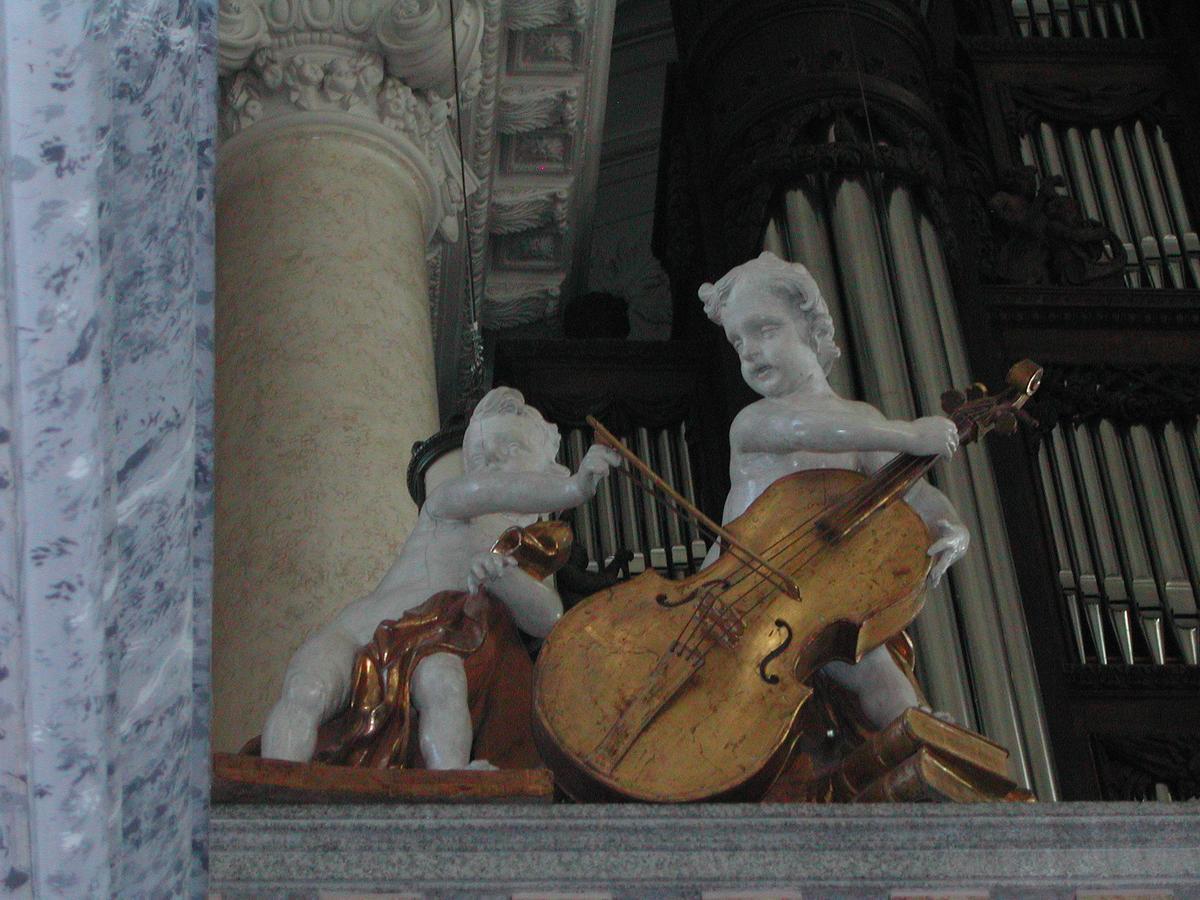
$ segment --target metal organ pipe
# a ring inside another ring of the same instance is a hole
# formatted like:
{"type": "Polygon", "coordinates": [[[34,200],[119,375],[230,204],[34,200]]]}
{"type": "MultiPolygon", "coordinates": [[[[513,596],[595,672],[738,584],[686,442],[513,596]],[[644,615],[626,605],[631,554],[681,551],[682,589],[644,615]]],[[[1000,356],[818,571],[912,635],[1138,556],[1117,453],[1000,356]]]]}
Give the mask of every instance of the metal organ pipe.
{"type": "MultiPolygon", "coordinates": [[[[959,329],[948,269],[935,228],[906,187],[891,187],[881,209],[871,184],[856,176],[815,176],[784,196],[783,220],[767,228],[764,247],[777,253],[780,244],[814,273],[829,304],[845,355],[830,377],[839,393],[869,400],[890,417],[914,418],[919,408],[934,414],[947,384],[969,384],[971,379],[959,329]],[[861,390],[853,391],[855,367],[861,390]]],[[[1034,693],[1014,691],[1013,687],[1037,684],[1028,641],[1013,642],[1012,635],[1025,635],[1023,612],[990,464],[983,448],[968,447],[960,463],[937,475],[977,540],[973,551],[930,598],[914,629],[919,645],[939,648],[937,653],[919,654],[932,701],[969,725],[976,725],[963,652],[968,653],[980,699],[985,731],[1013,748],[1022,779],[1048,782],[1035,785],[1041,796],[1054,797],[1055,787],[1041,773],[1051,771],[1044,723],[1038,701],[1013,700],[1034,693]],[[956,607],[967,627],[961,636],[948,585],[961,600],[956,607]]],[[[1065,173],[1060,145],[1048,141],[1065,173]]],[[[1022,144],[1034,164],[1032,142],[1022,144]]]]}
{"type": "Polygon", "coordinates": [[[1162,251],[1151,224],[1146,201],[1139,181],[1138,172],[1123,127],[1116,125],[1108,135],[1108,141],[1122,193],[1127,213],[1130,218],[1152,286],[1159,288],[1164,287],[1162,251]]]}
{"type": "Polygon", "coordinates": [[[1173,421],[1165,427],[1162,440],[1178,514],[1192,589],[1193,607],[1191,616],[1176,611],[1175,628],[1184,662],[1191,665],[1200,664],[1200,617],[1195,614],[1195,600],[1200,594],[1200,469],[1194,469],[1190,464],[1186,433],[1173,421]]]}
{"type": "MultiPolygon", "coordinates": [[[[918,414],[939,414],[941,393],[956,381],[942,343],[937,311],[912,197],[908,188],[900,185],[891,191],[886,216],[896,280],[897,305],[909,358],[913,363],[911,376],[918,401],[918,414]]],[[[964,599],[957,606],[972,635],[1000,635],[1003,629],[992,594],[994,581],[986,554],[972,553],[958,563],[950,574],[956,595],[964,599]],[[973,599],[987,597],[992,602],[980,603],[973,599]]],[[[957,508],[971,534],[982,536],[983,530],[966,460],[937,469],[936,480],[957,508]]],[[[1017,741],[1014,747],[1022,746],[1018,725],[1019,715],[1012,700],[1012,692],[990,680],[980,689],[991,735],[1002,741],[1017,741]]],[[[972,639],[967,649],[975,670],[1006,671],[1003,642],[972,639]]]]}
{"type": "MultiPolygon", "coordinates": [[[[873,402],[889,416],[913,416],[912,396],[908,390],[907,367],[902,350],[874,206],[868,190],[861,179],[833,179],[827,190],[810,182],[809,191],[789,191],[784,202],[791,257],[808,266],[820,286],[837,329],[842,355],[833,372],[849,373],[853,359],[865,390],[854,390],[849,378],[842,376],[840,385],[830,378],[836,390],[873,402]],[[824,196],[831,198],[828,212],[813,199],[824,196]]],[[[967,691],[968,677],[947,586],[943,583],[929,598],[912,631],[919,645],[938,649],[920,655],[923,681],[931,702],[968,726],[974,725],[974,709],[967,691]]]]}
{"type": "Polygon", "coordinates": [[[1130,265],[1127,269],[1127,283],[1136,288],[1143,283],[1140,245],[1133,241],[1133,231],[1126,217],[1114,167],[1111,160],[1103,132],[1098,128],[1091,128],[1088,133],[1088,143],[1096,182],[1105,213],[1100,219],[1121,238],[1130,265]]]}
{"type": "MultiPolygon", "coordinates": [[[[844,337],[848,334],[844,306],[838,282],[837,271],[830,240],[828,217],[823,203],[814,202],[813,197],[821,197],[821,188],[810,178],[807,187],[787,192],[784,201],[786,243],[780,258],[790,258],[804,262],[820,285],[832,318],[836,335],[844,337]]],[[[830,373],[830,382],[837,392],[845,396],[858,396],[858,391],[854,381],[851,355],[848,349],[834,363],[830,373]]]]}
{"type": "Polygon", "coordinates": [[[1048,434],[1038,445],[1038,460],[1042,491],[1047,501],[1053,541],[1059,566],[1058,579],[1065,600],[1077,653],[1077,661],[1082,664],[1089,660],[1084,636],[1079,581],[1065,533],[1065,505],[1060,496],[1056,475],[1051,469],[1050,456],[1052,450],[1048,434]]]}
{"type": "Polygon", "coordinates": [[[1132,608],[1121,581],[1121,571],[1115,557],[1115,548],[1106,501],[1096,467],[1093,451],[1085,426],[1060,428],[1060,440],[1065,447],[1066,464],[1070,467],[1064,476],[1072,478],[1076,488],[1075,497],[1080,506],[1083,545],[1087,548],[1093,573],[1094,597],[1104,611],[1115,632],[1122,661],[1131,665],[1135,655],[1132,608]]]}
{"type": "MultiPolygon", "coordinates": [[[[601,559],[601,553],[596,538],[596,527],[594,523],[597,514],[596,501],[592,500],[577,508],[574,517],[575,530],[579,538],[583,543],[589,559],[589,568],[598,568],[598,563],[601,559]]],[[[585,453],[583,432],[577,428],[569,431],[566,444],[569,467],[573,472],[577,469],[585,453]]]]}
{"type": "MultiPolygon", "coordinates": [[[[1159,624],[1164,613],[1174,630],[1181,623],[1195,623],[1197,616],[1197,599],[1188,575],[1174,513],[1179,497],[1171,493],[1161,465],[1155,437],[1147,427],[1138,425],[1129,430],[1128,448],[1136,460],[1135,469],[1144,524],[1156,563],[1155,578],[1166,606],[1157,612],[1159,624]]],[[[1184,635],[1176,634],[1182,643],[1184,635]]]]}
{"type": "MultiPolygon", "coordinates": [[[[615,487],[617,499],[619,529],[621,537],[618,545],[631,551],[633,556],[629,563],[629,570],[632,575],[645,571],[647,561],[644,549],[647,544],[641,532],[633,485],[628,478],[617,476],[615,487]]],[[[622,438],[622,442],[628,450],[629,444],[628,439],[622,438]]]]}
{"type": "Polygon", "coordinates": [[[1125,131],[1127,143],[1132,143],[1136,158],[1136,166],[1144,193],[1149,205],[1154,231],[1160,242],[1173,288],[1183,288],[1187,286],[1184,278],[1180,242],[1168,211],[1166,194],[1158,174],[1158,166],[1151,149],[1143,122],[1137,121],[1130,127],[1121,126],[1121,130],[1125,131]]]}
{"type": "MultiPolygon", "coordinates": [[[[1027,636],[1020,591],[997,488],[986,448],[974,443],[964,449],[966,468],[970,475],[973,501],[966,504],[977,509],[976,549],[982,549],[987,557],[992,581],[989,586],[1005,635],[1027,636]]],[[[937,336],[931,345],[924,344],[924,335],[916,334],[912,339],[922,354],[943,355],[949,366],[951,383],[961,385],[971,383],[971,369],[966,356],[949,270],[937,231],[927,213],[917,210],[917,228],[922,254],[931,287],[937,327],[929,333],[937,336]]],[[[1050,752],[1042,711],[1038,703],[1025,701],[1019,708],[1028,758],[1038,762],[1033,772],[1051,771],[1050,752]]],[[[1008,663],[1005,670],[1016,683],[1026,685],[1037,684],[1031,646],[1026,638],[1005,642],[1008,663]]],[[[1040,796],[1054,796],[1054,785],[1048,783],[1037,786],[1040,796]]],[[[1018,691],[1018,698],[1032,697],[1037,691],[1018,691]]]]}
{"type": "Polygon", "coordinates": [[[1156,125],[1153,129],[1153,139],[1152,152],[1156,159],[1173,217],[1177,236],[1179,234],[1187,266],[1190,272],[1193,286],[1200,287],[1200,239],[1193,228],[1185,200],[1173,154],[1161,127],[1156,125]]]}
{"type": "Polygon", "coordinates": [[[1076,126],[1058,126],[1045,122],[1019,138],[1020,158],[1046,176],[1061,176],[1065,183],[1063,190],[1076,198],[1086,216],[1108,225],[1119,236],[1130,262],[1126,274],[1127,285],[1179,288],[1200,287],[1200,239],[1192,226],[1173,155],[1160,127],[1138,120],[1116,126],[1089,129],[1086,134],[1076,126]]]}
{"type": "Polygon", "coordinates": [[[1098,195],[1087,158],[1083,137],[1078,127],[1072,126],[1065,129],[1064,142],[1076,197],[1080,201],[1087,217],[1103,222],[1098,195]]]}
{"type": "MultiPolygon", "coordinates": [[[[649,566],[658,569],[667,568],[667,553],[660,516],[660,504],[648,493],[643,493],[640,499],[643,515],[645,541],[649,557],[649,566]]],[[[636,454],[662,476],[666,470],[661,459],[656,459],[652,451],[648,428],[640,427],[636,430],[636,454]]]]}
{"type": "Polygon", "coordinates": [[[1012,0],[1012,14],[1022,37],[1111,38],[1120,39],[1145,37],[1146,33],[1141,15],[1140,0],[1012,0]]]}

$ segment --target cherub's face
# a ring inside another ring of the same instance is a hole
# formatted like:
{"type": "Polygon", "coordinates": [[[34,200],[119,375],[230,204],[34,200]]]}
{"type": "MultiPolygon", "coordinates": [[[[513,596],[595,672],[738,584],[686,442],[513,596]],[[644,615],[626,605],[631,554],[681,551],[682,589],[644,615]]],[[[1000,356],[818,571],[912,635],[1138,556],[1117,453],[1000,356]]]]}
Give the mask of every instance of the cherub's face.
{"type": "Polygon", "coordinates": [[[826,383],[825,373],[813,348],[806,321],[795,315],[787,301],[750,283],[735,285],[722,313],[722,320],[726,336],[739,356],[743,378],[751,388],[764,397],[778,398],[811,391],[826,383]]]}
{"type": "Polygon", "coordinates": [[[489,418],[485,423],[484,437],[488,448],[489,468],[507,472],[540,472],[569,475],[569,471],[556,462],[559,441],[549,434],[550,427],[535,409],[527,407],[521,413],[499,415],[489,418]]]}

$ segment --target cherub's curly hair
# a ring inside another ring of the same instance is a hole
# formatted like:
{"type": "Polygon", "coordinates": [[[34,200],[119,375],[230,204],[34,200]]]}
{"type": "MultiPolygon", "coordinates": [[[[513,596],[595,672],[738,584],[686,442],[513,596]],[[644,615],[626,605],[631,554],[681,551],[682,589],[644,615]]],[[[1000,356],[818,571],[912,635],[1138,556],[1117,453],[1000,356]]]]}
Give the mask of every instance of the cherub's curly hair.
{"type": "Polygon", "coordinates": [[[827,305],[813,276],[802,264],[784,262],[769,251],[764,251],[756,258],[733,268],[715,283],[705,283],[699,288],[698,295],[703,303],[706,315],[718,326],[722,325],[722,314],[735,286],[742,282],[752,282],[760,289],[774,294],[790,304],[794,312],[805,317],[815,353],[827,375],[841,351],[834,341],[834,327],[827,305]]]}
{"type": "Polygon", "coordinates": [[[463,437],[464,467],[468,473],[486,468],[490,458],[505,449],[494,445],[484,433],[484,421],[495,416],[525,416],[536,421],[540,428],[538,433],[548,449],[552,448],[556,452],[561,438],[558,430],[553,424],[549,423],[535,410],[527,405],[522,394],[515,388],[499,387],[491,390],[480,400],[473,412],[463,437]]]}

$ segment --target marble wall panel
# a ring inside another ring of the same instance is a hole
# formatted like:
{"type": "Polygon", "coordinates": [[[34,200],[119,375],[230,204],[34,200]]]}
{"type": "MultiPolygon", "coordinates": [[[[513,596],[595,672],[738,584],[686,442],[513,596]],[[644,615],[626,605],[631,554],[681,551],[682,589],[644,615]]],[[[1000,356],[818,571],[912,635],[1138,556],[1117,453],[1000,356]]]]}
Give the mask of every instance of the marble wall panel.
{"type": "Polygon", "coordinates": [[[9,383],[0,431],[12,475],[0,477],[0,504],[10,528],[0,534],[0,664],[12,674],[0,680],[0,770],[18,773],[0,786],[15,802],[3,804],[8,887],[42,896],[179,896],[202,892],[203,798],[204,694],[196,704],[196,628],[206,629],[208,598],[203,579],[206,531],[195,510],[206,508],[195,473],[207,470],[207,429],[196,418],[211,416],[211,347],[199,330],[211,305],[211,198],[208,190],[214,105],[213,0],[127,0],[102,4],[65,0],[51,4],[0,2],[6,227],[4,312],[9,383]]]}

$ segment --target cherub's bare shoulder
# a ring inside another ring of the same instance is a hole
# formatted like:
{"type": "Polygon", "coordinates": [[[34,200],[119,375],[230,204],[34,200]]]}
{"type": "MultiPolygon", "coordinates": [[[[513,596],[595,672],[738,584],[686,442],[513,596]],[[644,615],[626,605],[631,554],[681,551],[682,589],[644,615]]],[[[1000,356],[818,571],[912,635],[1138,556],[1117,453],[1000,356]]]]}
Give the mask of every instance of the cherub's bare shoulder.
{"type": "Polygon", "coordinates": [[[760,428],[764,422],[779,415],[778,403],[767,399],[760,399],[743,408],[737,414],[731,424],[730,431],[731,436],[760,428]]]}
{"type": "Polygon", "coordinates": [[[472,505],[484,486],[477,475],[465,474],[450,478],[435,487],[428,495],[421,511],[422,515],[440,519],[456,519],[465,518],[464,510],[472,505]]]}
{"type": "Polygon", "coordinates": [[[839,398],[847,411],[873,420],[883,420],[886,418],[883,413],[871,404],[861,401],[842,398],[839,398]]]}

